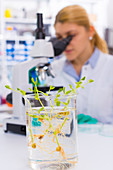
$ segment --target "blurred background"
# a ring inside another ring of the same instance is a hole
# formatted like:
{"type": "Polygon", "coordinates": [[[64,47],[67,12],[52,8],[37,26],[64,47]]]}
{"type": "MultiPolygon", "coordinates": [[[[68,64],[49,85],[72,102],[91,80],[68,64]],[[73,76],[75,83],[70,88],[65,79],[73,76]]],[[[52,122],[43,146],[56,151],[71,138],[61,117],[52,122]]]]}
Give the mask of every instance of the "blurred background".
{"type": "Polygon", "coordinates": [[[105,39],[108,45],[110,55],[111,54],[113,54],[113,22],[112,17],[113,9],[112,11],[113,1],[111,0],[0,0],[0,103],[1,105],[5,103],[5,99],[8,92],[5,88],[5,84],[7,84],[11,85],[12,79],[12,69],[15,64],[19,62],[24,62],[22,61],[30,60],[30,56],[29,54],[34,42],[35,37],[34,36],[34,31],[36,28],[36,13],[39,12],[43,13],[43,17],[46,35],[46,39],[48,39],[55,34],[53,24],[54,24],[54,20],[57,13],[60,9],[68,5],[77,4],[78,4],[84,7],[87,11],[89,15],[91,21],[102,38],[105,39]]]}

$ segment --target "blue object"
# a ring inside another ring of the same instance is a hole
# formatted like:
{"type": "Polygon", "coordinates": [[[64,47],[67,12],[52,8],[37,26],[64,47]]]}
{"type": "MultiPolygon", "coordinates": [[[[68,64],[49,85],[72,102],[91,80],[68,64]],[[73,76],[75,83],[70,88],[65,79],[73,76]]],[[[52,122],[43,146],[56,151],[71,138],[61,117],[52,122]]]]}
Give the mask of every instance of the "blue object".
{"type": "Polygon", "coordinates": [[[33,118],[32,122],[32,126],[41,126],[41,122],[37,120],[39,119],[37,118],[33,118]]]}
{"type": "Polygon", "coordinates": [[[32,81],[30,80],[33,78],[35,82],[37,77],[37,82],[38,80],[37,85],[37,87],[40,83],[40,82],[37,75],[36,71],[36,67],[34,67],[30,69],[28,75],[29,73],[29,83],[32,84],[33,84],[34,87],[34,85],[32,81]]]}
{"type": "Polygon", "coordinates": [[[88,115],[83,114],[79,114],[78,116],[77,114],[77,120],[78,124],[85,124],[83,123],[90,124],[94,124],[98,123],[98,120],[88,115]]]}

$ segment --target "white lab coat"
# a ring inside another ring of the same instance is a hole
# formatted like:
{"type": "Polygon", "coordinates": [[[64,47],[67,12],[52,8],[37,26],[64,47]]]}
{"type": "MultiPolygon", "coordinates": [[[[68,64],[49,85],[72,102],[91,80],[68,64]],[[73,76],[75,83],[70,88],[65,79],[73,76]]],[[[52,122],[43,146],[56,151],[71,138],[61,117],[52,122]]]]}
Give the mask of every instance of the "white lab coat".
{"type": "MultiPolygon", "coordinates": [[[[89,79],[93,79],[95,81],[94,82],[87,85],[86,85],[84,89],[80,88],[79,90],[78,88],[77,101],[77,113],[79,114],[81,113],[89,115],[95,118],[99,121],[105,123],[113,123],[113,56],[100,52],[100,55],[97,63],[95,67],[96,68],[92,68],[90,64],[86,65],[83,66],[82,69],[81,77],[86,77],[86,83],[89,79]]],[[[71,84],[74,88],[75,86],[75,79],[63,71],[63,67],[65,59],[65,57],[62,58],[53,62],[52,65],[53,72],[55,73],[56,77],[53,79],[49,79],[49,84],[51,84],[55,86],[65,86],[67,91],[69,88],[70,90],[69,84],[71,84]]]]}

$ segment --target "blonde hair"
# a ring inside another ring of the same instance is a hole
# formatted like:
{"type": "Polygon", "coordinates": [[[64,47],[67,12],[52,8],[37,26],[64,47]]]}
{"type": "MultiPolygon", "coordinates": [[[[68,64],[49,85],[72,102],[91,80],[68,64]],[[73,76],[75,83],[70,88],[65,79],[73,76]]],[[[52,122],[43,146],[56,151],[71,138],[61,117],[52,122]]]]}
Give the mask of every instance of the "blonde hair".
{"type": "MultiPolygon", "coordinates": [[[[89,30],[91,25],[93,25],[90,22],[88,15],[85,9],[82,7],[78,5],[73,5],[65,7],[61,10],[60,10],[56,16],[54,26],[59,22],[62,23],[66,23],[66,22],[70,23],[74,23],[78,25],[83,26],[87,29],[85,30],[89,30]]],[[[103,52],[106,53],[108,53],[108,50],[107,45],[105,41],[106,40],[101,39],[97,32],[96,31],[94,27],[94,35],[92,41],[91,39],[91,43],[93,47],[95,46],[103,52]]]]}

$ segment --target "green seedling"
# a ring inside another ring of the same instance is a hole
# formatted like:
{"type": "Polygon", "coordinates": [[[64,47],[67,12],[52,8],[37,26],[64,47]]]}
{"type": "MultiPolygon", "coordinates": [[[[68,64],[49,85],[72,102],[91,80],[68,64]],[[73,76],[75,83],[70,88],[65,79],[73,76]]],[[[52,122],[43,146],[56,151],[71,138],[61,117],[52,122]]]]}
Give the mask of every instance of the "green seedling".
{"type": "Polygon", "coordinates": [[[26,96],[26,92],[18,88],[17,89],[17,90],[11,88],[10,86],[6,85],[5,87],[11,90],[19,93],[23,95],[27,103],[28,101],[28,103],[30,107],[30,115],[27,111],[26,113],[28,117],[29,115],[29,130],[31,138],[31,144],[32,148],[36,149],[36,143],[35,145],[34,140],[37,136],[40,141],[46,134],[48,134],[52,129],[53,133],[53,142],[55,138],[57,144],[56,151],[60,153],[63,157],[65,160],[65,156],[63,148],[60,145],[58,139],[58,134],[61,133],[62,129],[64,125],[68,119],[68,115],[70,114],[68,110],[68,106],[72,97],[78,93],[76,92],[78,88],[84,88],[84,86],[88,84],[93,82],[93,80],[91,79],[86,83],[84,83],[85,79],[85,77],[83,77],[79,82],[75,82],[75,88],[73,88],[71,84],[69,84],[70,90],[66,91],[65,87],[59,89],[55,96],[54,102],[52,103],[50,98],[49,97],[50,92],[55,88],[51,84],[49,91],[46,93],[43,92],[38,90],[37,85],[37,78],[35,82],[33,78],[31,79],[34,85],[34,89],[33,91],[30,87],[29,90],[34,93],[36,101],[37,99],[42,107],[38,110],[38,113],[33,111],[31,105],[29,101],[26,96]],[[49,127],[44,130],[46,131],[42,133],[44,134],[38,135],[33,135],[32,133],[31,122],[31,118],[35,118],[42,123],[44,123],[44,121],[48,121],[49,125],[49,127]],[[48,97],[48,99],[50,103],[50,112],[48,113],[45,106],[44,105],[41,100],[39,96],[39,92],[40,93],[46,97],[48,97]],[[54,117],[59,119],[60,118],[64,117],[63,122],[56,128],[55,129],[52,123],[52,120],[54,117]],[[59,107],[62,103],[63,107],[63,108],[61,112],[57,113],[52,117],[52,113],[55,106],[59,107]],[[66,102],[62,102],[62,98],[63,98],[66,97],[67,99],[67,101],[66,102]],[[41,113],[43,110],[45,114],[41,114],[41,113]]]}

